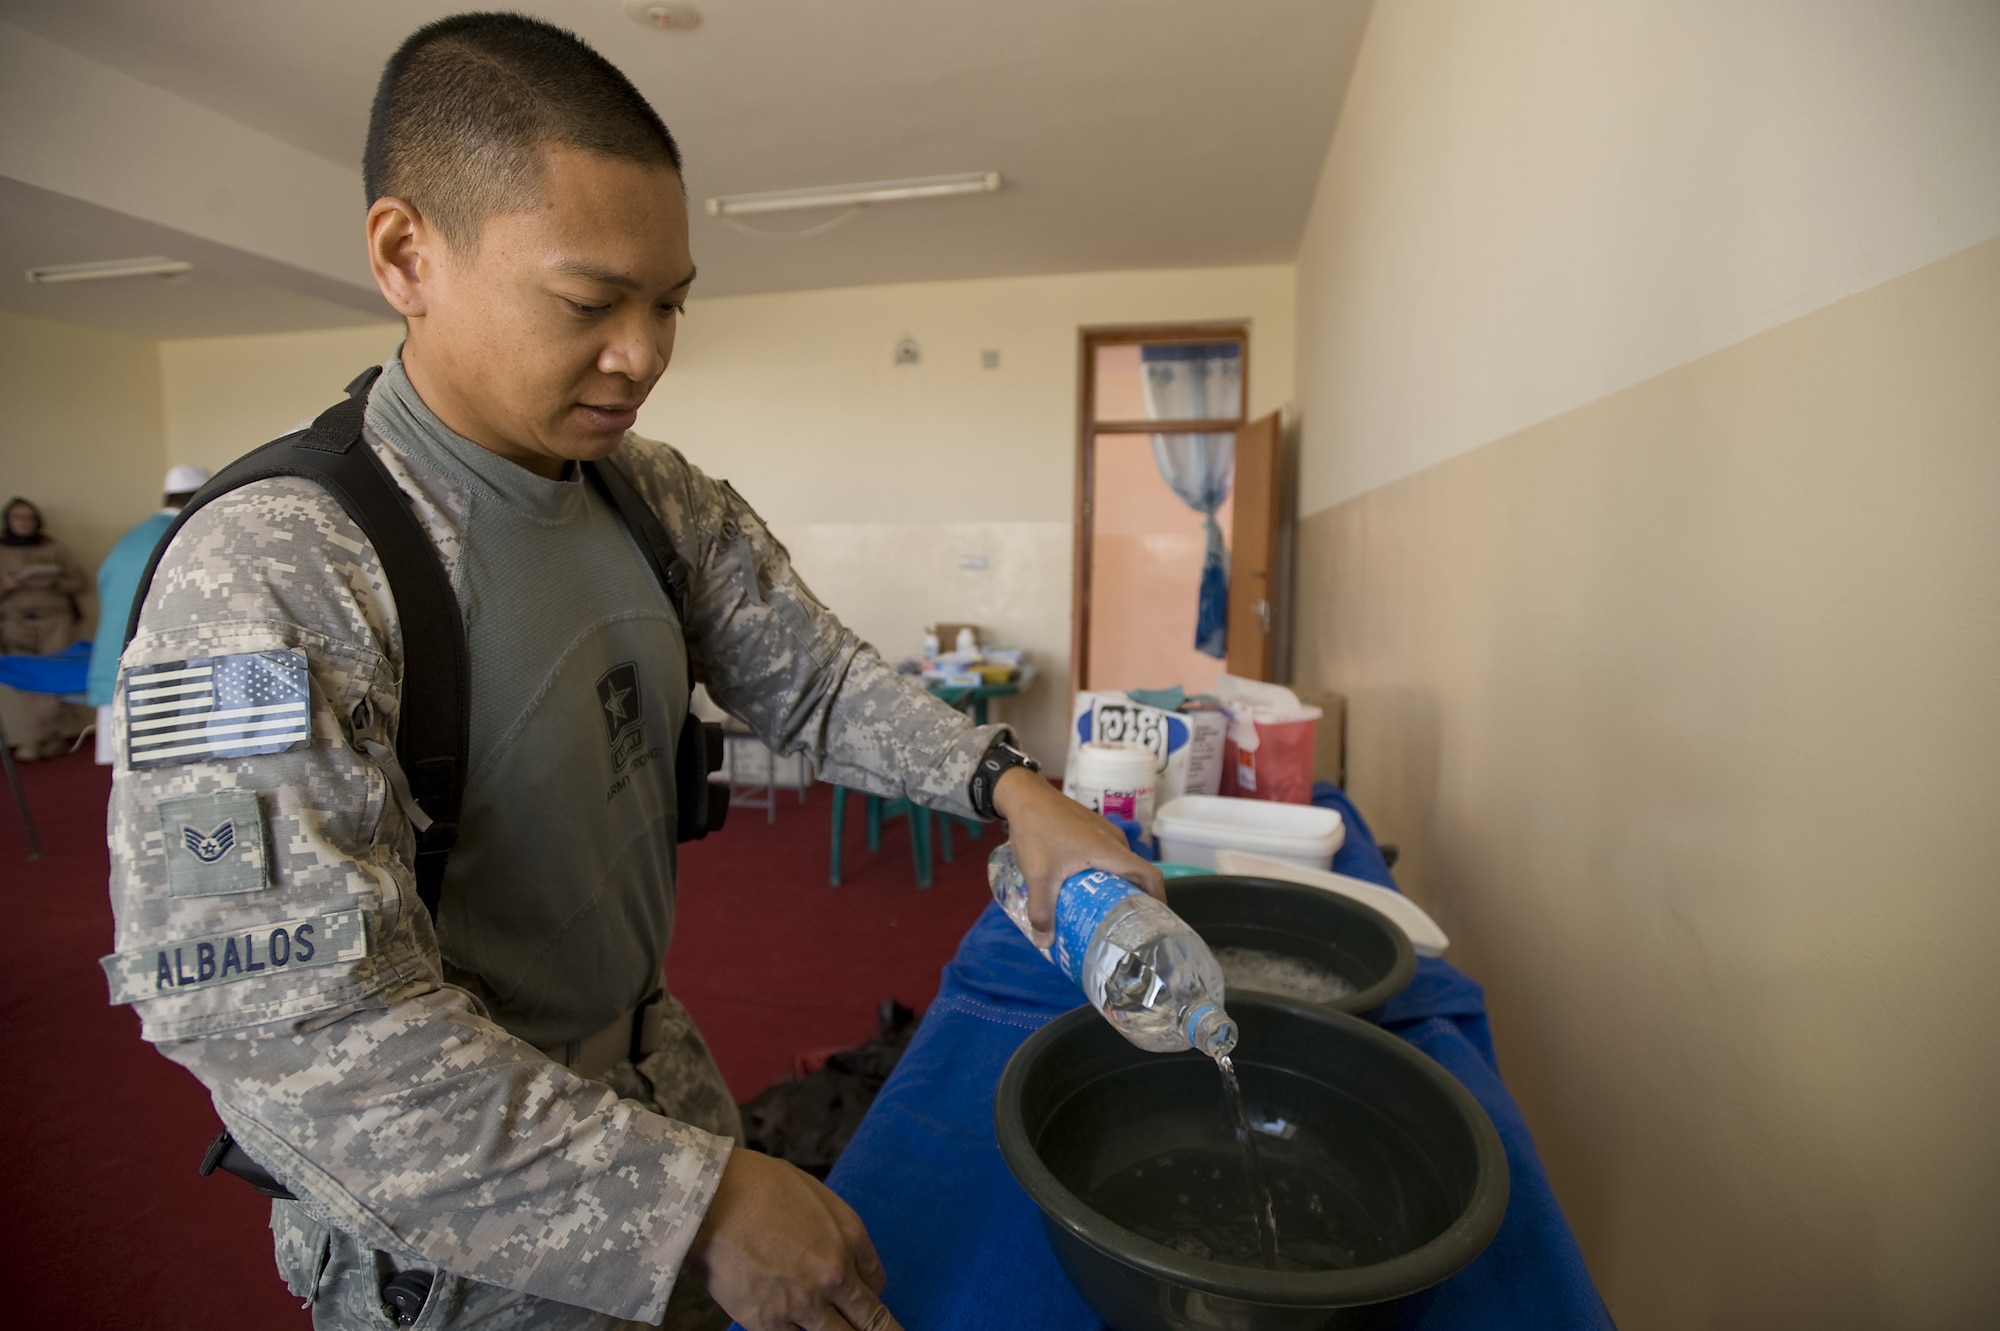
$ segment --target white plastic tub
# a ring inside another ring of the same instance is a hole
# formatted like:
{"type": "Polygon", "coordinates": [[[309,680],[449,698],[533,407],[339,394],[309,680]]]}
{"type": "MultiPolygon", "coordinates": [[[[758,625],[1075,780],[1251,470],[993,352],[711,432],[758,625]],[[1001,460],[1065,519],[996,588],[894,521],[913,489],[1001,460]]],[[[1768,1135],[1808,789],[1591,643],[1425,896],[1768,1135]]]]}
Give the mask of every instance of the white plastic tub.
{"type": "Polygon", "coordinates": [[[1105,817],[1119,816],[1135,820],[1149,839],[1154,819],[1158,766],[1153,749],[1140,744],[1115,742],[1085,742],[1076,750],[1064,775],[1064,794],[1105,817]]]}
{"type": "Polygon", "coordinates": [[[1344,838],[1344,823],[1338,811],[1311,806],[1219,796],[1181,796],[1157,808],[1153,828],[1160,861],[1214,868],[1216,850],[1223,848],[1246,851],[1306,867],[1327,869],[1344,838]]]}

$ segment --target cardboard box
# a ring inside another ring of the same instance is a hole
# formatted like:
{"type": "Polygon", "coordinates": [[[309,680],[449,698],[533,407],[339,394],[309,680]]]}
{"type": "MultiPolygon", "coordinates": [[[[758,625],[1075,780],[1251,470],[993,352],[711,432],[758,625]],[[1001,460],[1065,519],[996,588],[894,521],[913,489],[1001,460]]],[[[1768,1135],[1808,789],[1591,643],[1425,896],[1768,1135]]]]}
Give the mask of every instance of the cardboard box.
{"type": "Polygon", "coordinates": [[[1216,795],[1221,782],[1224,739],[1228,722],[1227,714],[1217,711],[1171,712],[1132,701],[1125,693],[1111,691],[1079,691],[1074,700],[1069,739],[1069,761],[1073,763],[1081,744],[1088,741],[1114,741],[1140,743],[1154,750],[1159,770],[1155,807],[1184,794],[1216,795]]]}

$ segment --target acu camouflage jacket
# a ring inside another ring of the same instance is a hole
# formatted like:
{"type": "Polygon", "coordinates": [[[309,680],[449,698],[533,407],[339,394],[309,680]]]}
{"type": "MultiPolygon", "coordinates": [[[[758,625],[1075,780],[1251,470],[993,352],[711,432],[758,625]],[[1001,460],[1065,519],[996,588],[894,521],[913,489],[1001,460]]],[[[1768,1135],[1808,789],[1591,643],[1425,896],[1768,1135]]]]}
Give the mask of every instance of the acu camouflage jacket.
{"type": "MultiPolygon", "coordinates": [[[[300,1197],[309,1214],[378,1248],[480,1281],[645,1322],[657,1320],[717,1182],[730,1144],[574,1075],[495,1023],[479,999],[446,981],[436,934],[413,886],[413,831],[367,745],[394,746],[403,650],[385,573],[340,505],[307,481],[261,481],[214,501],[189,523],[163,558],[128,651],[113,726],[119,754],[109,821],[116,952],[104,961],[114,1000],[136,1006],[145,1037],[203,1081],[236,1139],[300,1197]],[[177,671],[243,658],[303,664],[304,711],[296,747],[245,756],[193,753],[135,768],[127,759],[134,724],[151,724],[131,694],[172,696],[177,671]],[[180,852],[238,866],[190,890],[180,852]]],[[[696,673],[717,701],[780,752],[803,752],[821,778],[970,816],[966,782],[992,737],[899,676],[819,604],[791,569],[786,552],[742,499],[666,446],[628,435],[614,458],[652,506],[694,571],[686,632],[696,673]]],[[[466,505],[371,430],[367,440],[404,490],[459,586],[466,505]]]]}

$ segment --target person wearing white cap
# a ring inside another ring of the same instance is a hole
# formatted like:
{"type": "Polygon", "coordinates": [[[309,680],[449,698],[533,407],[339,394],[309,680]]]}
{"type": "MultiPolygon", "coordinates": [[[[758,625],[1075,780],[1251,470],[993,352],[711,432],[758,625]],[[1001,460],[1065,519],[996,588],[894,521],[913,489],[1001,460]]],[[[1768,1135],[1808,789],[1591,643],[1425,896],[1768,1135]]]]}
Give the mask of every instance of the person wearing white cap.
{"type": "Polygon", "coordinates": [[[99,617],[93,642],[87,682],[88,701],[96,708],[96,761],[107,766],[115,760],[111,737],[112,706],[126,625],[134,595],[151,555],[181,509],[211,476],[206,468],[184,464],[172,468],[165,474],[163,506],[123,536],[101,564],[97,577],[99,617]]]}

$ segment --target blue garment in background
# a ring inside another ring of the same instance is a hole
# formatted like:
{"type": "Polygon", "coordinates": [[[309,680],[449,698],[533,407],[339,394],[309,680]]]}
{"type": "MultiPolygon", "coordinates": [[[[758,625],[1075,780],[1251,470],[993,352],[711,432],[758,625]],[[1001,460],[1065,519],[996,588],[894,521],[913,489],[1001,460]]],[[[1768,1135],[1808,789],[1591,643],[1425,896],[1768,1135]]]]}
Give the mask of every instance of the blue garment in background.
{"type": "MultiPolygon", "coordinates": [[[[1037,1208],[1014,1181],[999,1153],[991,1105],[1001,1070],[1027,1034],[1081,1002],[1080,992],[1037,954],[998,907],[989,907],[968,933],[915,1037],[828,1181],[864,1220],[890,1278],[884,1299],[908,1331],[1103,1331],[1055,1261],[1037,1208]]],[[[1501,1229],[1488,1249],[1413,1310],[1405,1325],[1425,1331],[1465,1331],[1472,1328],[1603,1328],[1611,1326],[1519,1113],[1497,1072],[1481,988],[1446,961],[1425,957],[1410,988],[1369,1017],[1434,1058],[1468,1087],[1492,1119],[1505,1145],[1511,1176],[1509,1207],[1501,1229]]],[[[1366,822],[1336,787],[1316,785],[1315,803],[1341,811],[1349,831],[1333,866],[1338,872],[1395,887],[1366,822]]]]}
{"type": "Polygon", "coordinates": [[[131,604],[148,561],[177,514],[161,510],[140,523],[122,537],[103,561],[97,576],[99,615],[88,672],[88,700],[92,706],[106,706],[112,702],[131,604]]]}

